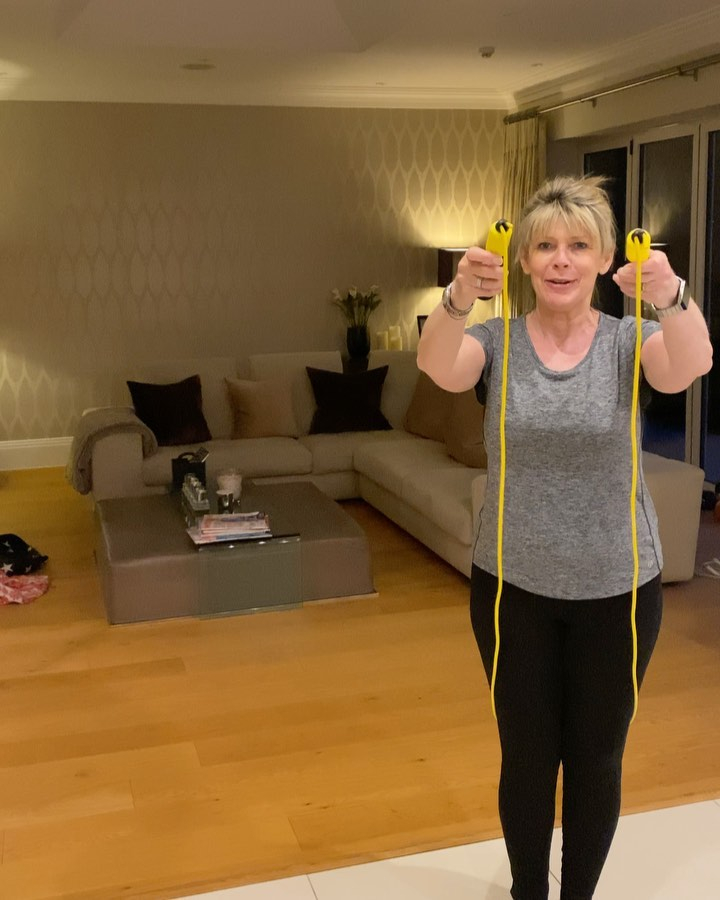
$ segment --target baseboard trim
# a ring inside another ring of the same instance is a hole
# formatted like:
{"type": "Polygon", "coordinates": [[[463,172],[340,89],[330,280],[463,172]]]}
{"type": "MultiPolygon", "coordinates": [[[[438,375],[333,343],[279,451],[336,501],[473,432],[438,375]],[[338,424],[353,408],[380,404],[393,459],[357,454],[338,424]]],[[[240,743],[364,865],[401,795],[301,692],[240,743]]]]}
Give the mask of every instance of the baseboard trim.
{"type": "Polygon", "coordinates": [[[59,437],[55,438],[8,441],[0,441],[0,471],[54,467],[64,467],[68,461],[73,437],[59,437]]]}

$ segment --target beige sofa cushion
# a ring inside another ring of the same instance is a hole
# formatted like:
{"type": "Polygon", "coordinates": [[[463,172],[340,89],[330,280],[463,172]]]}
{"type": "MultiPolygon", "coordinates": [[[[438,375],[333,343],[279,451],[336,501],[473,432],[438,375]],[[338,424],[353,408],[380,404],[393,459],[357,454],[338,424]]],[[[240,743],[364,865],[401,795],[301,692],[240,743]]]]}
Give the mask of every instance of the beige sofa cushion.
{"type": "Polygon", "coordinates": [[[394,428],[399,429],[403,428],[404,418],[418,378],[417,358],[415,351],[379,350],[372,350],[369,355],[368,364],[368,369],[378,368],[385,365],[389,366],[383,389],[380,408],[383,414],[394,428]]]}
{"type": "Polygon", "coordinates": [[[291,385],[293,408],[299,434],[308,435],[316,404],[306,369],[307,366],[342,373],[343,367],[340,351],[314,351],[293,353],[274,353],[251,355],[248,360],[250,376],[253,380],[284,379],[291,385]]]}
{"type": "Polygon", "coordinates": [[[478,402],[474,389],[456,393],[439,388],[425,372],[420,372],[404,421],[404,428],[411,433],[436,441],[444,441],[449,455],[454,459],[472,468],[487,468],[487,458],[484,442],[484,407],[478,402]]]}
{"type": "Polygon", "coordinates": [[[403,427],[410,433],[436,441],[444,441],[446,434],[446,426],[454,396],[436,385],[432,379],[424,372],[419,372],[415,388],[404,418],[403,427]]]}
{"type": "Polygon", "coordinates": [[[322,434],[302,436],[298,441],[311,452],[313,461],[313,474],[321,474],[354,471],[354,455],[357,448],[368,442],[407,439],[412,436],[403,431],[393,430],[385,431],[355,432],[347,432],[335,434],[322,434]]]}
{"type": "MultiPolygon", "coordinates": [[[[230,439],[216,440],[205,443],[209,453],[206,463],[208,489],[214,490],[216,476],[222,469],[237,468],[244,478],[311,474],[312,468],[312,457],[308,449],[293,438],[283,437],[264,437],[239,441],[230,439]]],[[[171,459],[185,449],[196,449],[195,445],[188,447],[175,447],[159,448],[158,452],[143,460],[142,469],[143,481],[148,486],[168,485],[172,480],[171,459]]]]}
{"type": "MultiPolygon", "coordinates": [[[[355,451],[355,467],[358,472],[391,493],[431,521],[437,527],[467,546],[472,543],[474,530],[473,493],[475,481],[486,473],[481,470],[470,468],[450,458],[443,443],[409,435],[406,441],[365,443],[355,451]]],[[[485,493],[478,484],[475,488],[477,498],[485,493]]]]}
{"type": "Polygon", "coordinates": [[[412,506],[429,519],[439,528],[451,535],[464,544],[471,545],[474,540],[476,523],[473,518],[473,506],[472,501],[473,483],[479,474],[479,470],[459,466],[451,468],[440,468],[410,472],[405,476],[403,486],[403,496],[407,503],[412,506]]]}
{"type": "Polygon", "coordinates": [[[478,402],[474,389],[454,394],[449,416],[446,421],[445,441],[449,455],[454,459],[472,468],[486,469],[487,465],[487,456],[484,441],[484,406],[478,402]]]}
{"type": "Polygon", "coordinates": [[[428,473],[434,469],[445,468],[462,468],[461,464],[448,457],[445,444],[410,435],[402,441],[365,442],[355,450],[354,464],[357,471],[408,502],[412,502],[412,496],[405,496],[405,480],[407,475],[414,472],[428,473]]]}
{"type": "Polygon", "coordinates": [[[293,409],[290,383],[282,378],[259,381],[225,378],[233,420],[232,438],[253,438],[278,436],[297,437],[299,432],[293,409]]]}

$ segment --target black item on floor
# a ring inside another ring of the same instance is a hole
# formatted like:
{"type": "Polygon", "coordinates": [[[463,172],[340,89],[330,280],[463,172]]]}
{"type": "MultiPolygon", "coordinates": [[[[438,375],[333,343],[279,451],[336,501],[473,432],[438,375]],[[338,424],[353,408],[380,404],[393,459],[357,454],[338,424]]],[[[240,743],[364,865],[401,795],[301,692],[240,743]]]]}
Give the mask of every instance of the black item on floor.
{"type": "Polygon", "coordinates": [[[702,510],[708,510],[712,511],[715,507],[718,500],[718,495],[714,491],[706,490],[702,494],[702,499],[701,506],[702,510]]]}
{"type": "Polygon", "coordinates": [[[0,572],[7,575],[22,575],[29,574],[41,568],[48,558],[30,545],[17,535],[11,533],[0,535],[0,572]]]}

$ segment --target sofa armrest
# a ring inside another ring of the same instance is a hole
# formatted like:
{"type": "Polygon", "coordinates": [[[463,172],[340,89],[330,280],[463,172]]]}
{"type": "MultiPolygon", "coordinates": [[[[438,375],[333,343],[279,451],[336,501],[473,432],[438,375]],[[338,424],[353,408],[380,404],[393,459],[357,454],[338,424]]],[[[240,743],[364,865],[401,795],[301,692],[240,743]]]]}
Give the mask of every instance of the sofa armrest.
{"type": "Polygon", "coordinates": [[[471,484],[471,504],[473,529],[474,533],[478,526],[480,513],[483,507],[487,485],[487,473],[483,472],[474,478],[471,484]]]}
{"type": "Polygon", "coordinates": [[[148,488],[143,479],[143,453],[142,438],[139,433],[121,432],[100,438],[95,442],[92,452],[92,493],[95,501],[120,497],[142,496],[157,493],[157,488],[148,488]]]}
{"type": "MultiPolygon", "coordinates": [[[[110,442],[104,443],[103,448],[97,457],[97,468],[101,478],[101,488],[104,499],[107,495],[103,486],[109,462],[113,461],[113,447],[132,446],[126,442],[112,443],[122,436],[132,435],[137,437],[139,441],[140,464],[143,456],[154,453],[158,446],[156,437],[146,424],[139,419],[131,407],[98,407],[85,410],[78,423],[74,434],[66,469],[66,478],[79,493],[86,494],[93,491],[93,464],[96,457],[95,451],[98,444],[106,439],[110,442]]],[[[118,459],[124,463],[123,454],[118,453],[118,459]]]]}
{"type": "Polygon", "coordinates": [[[664,557],[662,581],[668,582],[689,580],[693,578],[700,520],[704,472],[699,467],[673,459],[667,459],[644,450],[643,455],[643,468],[645,479],[657,514],[659,535],[664,557]]]}

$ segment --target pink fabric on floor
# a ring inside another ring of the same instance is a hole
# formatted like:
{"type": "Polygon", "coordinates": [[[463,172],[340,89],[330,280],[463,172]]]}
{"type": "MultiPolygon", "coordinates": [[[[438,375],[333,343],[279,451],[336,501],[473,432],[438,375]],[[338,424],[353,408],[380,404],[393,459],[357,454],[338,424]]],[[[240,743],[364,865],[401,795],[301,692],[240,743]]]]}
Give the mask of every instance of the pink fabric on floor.
{"type": "Polygon", "coordinates": [[[0,605],[17,604],[23,604],[31,602],[48,590],[49,580],[48,576],[40,575],[26,575],[10,576],[0,573],[0,605]]]}

